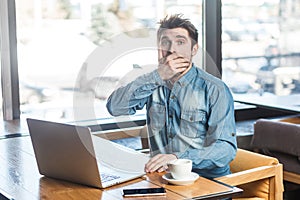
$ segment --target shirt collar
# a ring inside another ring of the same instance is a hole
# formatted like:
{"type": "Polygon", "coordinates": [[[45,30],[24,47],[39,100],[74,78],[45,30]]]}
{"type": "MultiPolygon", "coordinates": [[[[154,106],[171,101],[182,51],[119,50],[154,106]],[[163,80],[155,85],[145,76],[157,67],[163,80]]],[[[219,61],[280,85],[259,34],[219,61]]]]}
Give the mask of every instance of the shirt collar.
{"type": "Polygon", "coordinates": [[[184,75],[177,81],[179,85],[183,87],[185,86],[195,78],[197,73],[196,72],[196,66],[195,68],[194,63],[192,66],[186,74],[184,75]]]}

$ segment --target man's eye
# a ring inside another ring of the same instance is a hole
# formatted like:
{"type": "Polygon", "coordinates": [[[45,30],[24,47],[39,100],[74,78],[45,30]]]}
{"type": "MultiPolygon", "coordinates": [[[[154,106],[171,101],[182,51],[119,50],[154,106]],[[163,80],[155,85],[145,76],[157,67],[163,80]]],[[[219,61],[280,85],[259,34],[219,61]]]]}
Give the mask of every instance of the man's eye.
{"type": "Polygon", "coordinates": [[[177,41],[178,46],[179,45],[183,45],[184,43],[184,41],[177,41]]]}
{"type": "Polygon", "coordinates": [[[163,46],[167,46],[171,43],[169,41],[165,40],[161,42],[161,45],[163,46]]]}

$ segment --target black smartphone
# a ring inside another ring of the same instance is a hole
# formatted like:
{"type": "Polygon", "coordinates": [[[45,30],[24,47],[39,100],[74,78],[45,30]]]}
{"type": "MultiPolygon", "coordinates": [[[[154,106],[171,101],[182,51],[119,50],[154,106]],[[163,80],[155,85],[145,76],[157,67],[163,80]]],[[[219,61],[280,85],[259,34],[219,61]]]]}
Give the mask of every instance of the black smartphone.
{"type": "Polygon", "coordinates": [[[123,189],[123,196],[126,197],[140,196],[144,196],[161,195],[165,195],[166,193],[165,188],[140,188],[136,189],[123,189]]]}

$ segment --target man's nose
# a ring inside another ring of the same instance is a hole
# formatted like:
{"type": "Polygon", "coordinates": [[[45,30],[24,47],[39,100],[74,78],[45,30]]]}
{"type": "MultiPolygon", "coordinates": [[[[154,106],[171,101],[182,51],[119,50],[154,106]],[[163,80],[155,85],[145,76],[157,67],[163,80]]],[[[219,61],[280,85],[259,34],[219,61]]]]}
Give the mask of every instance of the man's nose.
{"type": "Polygon", "coordinates": [[[168,51],[172,53],[174,53],[176,51],[175,47],[175,43],[174,42],[170,42],[170,45],[168,51]]]}

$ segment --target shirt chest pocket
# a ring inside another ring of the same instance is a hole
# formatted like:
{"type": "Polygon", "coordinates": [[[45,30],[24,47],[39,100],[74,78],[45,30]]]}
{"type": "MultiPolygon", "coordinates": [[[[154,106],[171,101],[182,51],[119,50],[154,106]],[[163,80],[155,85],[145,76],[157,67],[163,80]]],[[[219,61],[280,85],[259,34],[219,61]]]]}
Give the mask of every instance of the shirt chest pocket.
{"type": "Polygon", "coordinates": [[[203,136],[204,138],[207,128],[207,124],[206,126],[207,119],[206,112],[202,110],[194,110],[192,111],[182,111],[181,116],[180,126],[180,130],[181,134],[185,135],[185,136],[193,138],[203,136]]]}
{"type": "Polygon", "coordinates": [[[165,125],[166,121],[165,119],[166,117],[165,106],[160,104],[154,103],[153,104],[149,110],[150,122],[151,128],[156,131],[158,131],[162,130],[165,125]]]}

